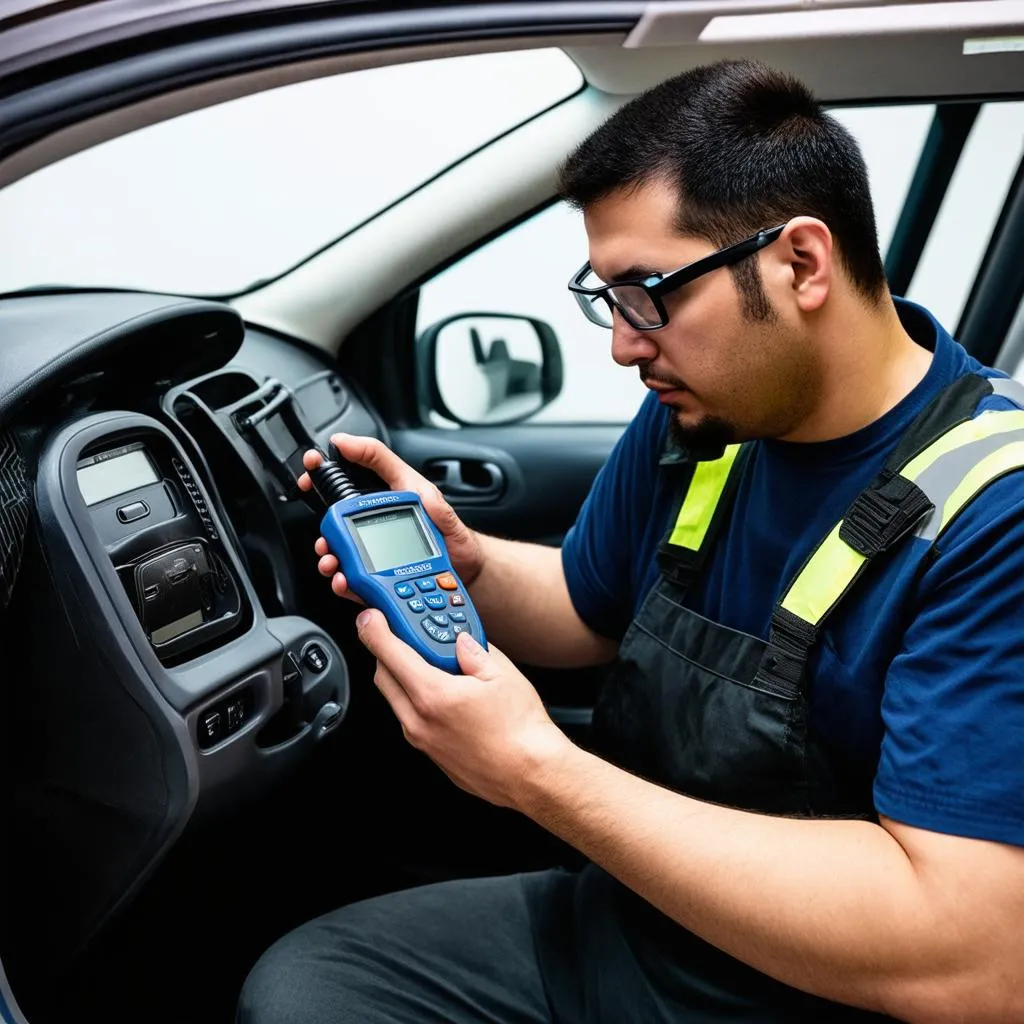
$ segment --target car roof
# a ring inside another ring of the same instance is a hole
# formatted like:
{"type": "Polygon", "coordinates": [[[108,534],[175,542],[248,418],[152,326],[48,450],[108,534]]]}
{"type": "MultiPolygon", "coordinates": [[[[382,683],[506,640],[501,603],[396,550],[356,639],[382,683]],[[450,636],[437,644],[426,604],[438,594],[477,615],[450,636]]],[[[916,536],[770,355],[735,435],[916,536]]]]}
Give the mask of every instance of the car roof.
{"type": "Polygon", "coordinates": [[[426,55],[537,45],[562,46],[575,59],[590,86],[612,95],[633,95],[691,66],[729,56],[751,56],[798,75],[822,100],[855,102],[1006,96],[1022,89],[1024,57],[1019,44],[1024,28],[1024,4],[1017,0],[766,0],[577,0],[570,2],[503,0],[398,3],[364,0],[7,0],[0,18],[0,89],[6,97],[0,113],[0,185],[99,139],[79,132],[76,145],[55,147],[12,169],[3,165],[13,153],[69,127],[152,98],[191,89],[192,97],[164,104],[158,116],[170,116],[211,102],[201,88],[246,73],[253,92],[267,85],[255,73],[358,53],[392,63],[387,53],[404,44],[426,55]]]}

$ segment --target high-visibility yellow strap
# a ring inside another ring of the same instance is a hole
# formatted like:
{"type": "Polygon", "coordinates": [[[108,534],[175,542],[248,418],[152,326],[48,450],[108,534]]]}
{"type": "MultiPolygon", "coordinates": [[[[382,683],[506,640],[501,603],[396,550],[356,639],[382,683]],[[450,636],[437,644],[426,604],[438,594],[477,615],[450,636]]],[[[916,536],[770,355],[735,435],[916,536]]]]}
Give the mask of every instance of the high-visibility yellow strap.
{"type": "Polygon", "coordinates": [[[944,504],[939,532],[943,530],[969,501],[990,482],[1010,471],[1024,467],[1024,441],[1009,444],[986,456],[969,471],[944,504]]]}
{"type": "MultiPolygon", "coordinates": [[[[811,625],[818,625],[858,575],[867,559],[839,537],[840,522],[832,530],[793,582],[782,601],[782,607],[811,625]]],[[[900,471],[900,475],[913,481],[941,457],[963,446],[991,437],[1024,429],[1024,411],[994,411],[958,425],[939,438],[916,456],[900,471]]],[[[989,483],[1005,473],[1024,467],[1024,442],[1009,440],[1004,446],[982,458],[955,485],[944,500],[941,494],[930,493],[931,500],[942,507],[942,517],[938,532],[944,529],[970,500],[989,483]]]]}
{"type": "Polygon", "coordinates": [[[718,460],[698,463],[695,469],[668,543],[697,551],[701,548],[741,445],[735,444],[727,447],[723,456],[718,460]]]}
{"type": "Polygon", "coordinates": [[[991,411],[958,425],[939,438],[916,456],[900,471],[900,475],[912,481],[940,457],[958,447],[994,435],[1024,428],[1024,411],[991,411]]]}
{"type": "Polygon", "coordinates": [[[856,551],[838,536],[841,524],[836,525],[812,556],[799,574],[782,601],[782,607],[814,626],[822,619],[852,582],[866,560],[865,556],[856,551]]]}

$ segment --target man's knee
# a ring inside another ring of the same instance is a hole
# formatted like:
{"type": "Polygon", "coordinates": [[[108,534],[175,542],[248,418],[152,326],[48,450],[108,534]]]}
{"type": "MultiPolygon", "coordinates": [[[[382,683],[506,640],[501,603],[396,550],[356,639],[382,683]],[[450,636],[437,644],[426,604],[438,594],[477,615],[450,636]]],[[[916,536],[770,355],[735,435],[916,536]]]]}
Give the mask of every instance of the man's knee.
{"type": "Polygon", "coordinates": [[[304,925],[280,939],[253,967],[239,999],[238,1024],[366,1024],[374,1022],[501,1019],[544,1020],[548,1017],[522,881],[513,877],[468,880],[416,888],[352,904],[304,925]]]}
{"type": "Polygon", "coordinates": [[[300,958],[295,955],[295,946],[289,943],[290,936],[286,936],[264,953],[250,971],[240,995],[237,1012],[237,1024],[283,1024],[290,1020],[298,1020],[298,1011],[284,990],[302,971],[300,958]]]}
{"type": "Polygon", "coordinates": [[[313,1023],[318,1019],[311,1011],[310,1000],[318,998],[323,980],[316,966],[316,958],[304,936],[306,928],[302,928],[284,936],[265,952],[251,970],[245,982],[239,1000],[236,1024],[289,1024],[303,1022],[313,1023]]]}
{"type": "Polygon", "coordinates": [[[237,1024],[347,1024],[364,1024],[368,1019],[361,995],[374,986],[373,965],[366,953],[366,939],[358,920],[369,904],[356,904],[305,924],[284,936],[265,952],[250,971],[239,999],[237,1024]]]}

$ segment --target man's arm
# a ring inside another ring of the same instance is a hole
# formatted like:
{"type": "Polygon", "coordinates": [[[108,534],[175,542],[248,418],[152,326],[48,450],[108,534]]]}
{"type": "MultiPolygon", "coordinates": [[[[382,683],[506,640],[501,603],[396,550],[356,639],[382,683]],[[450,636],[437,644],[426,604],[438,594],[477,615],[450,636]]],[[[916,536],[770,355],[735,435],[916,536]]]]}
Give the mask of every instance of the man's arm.
{"type": "Polygon", "coordinates": [[[480,572],[469,589],[474,603],[484,619],[489,638],[516,661],[546,667],[581,667],[611,662],[618,646],[615,642],[594,632],[580,618],[571,601],[564,573],[560,549],[545,546],[506,540],[477,534],[483,553],[480,572]]]}
{"type": "Polygon", "coordinates": [[[1024,958],[1019,947],[1024,927],[1024,848],[925,831],[882,818],[881,825],[863,821],[779,818],[701,802],[642,780],[574,746],[549,718],[530,683],[496,648],[486,652],[463,634],[455,647],[465,675],[455,676],[433,669],[389,631],[382,615],[360,614],[360,639],[379,660],[375,681],[399,718],[408,741],[431,757],[460,787],[498,805],[516,808],[571,844],[682,925],[741,960],[783,982],[821,996],[916,1022],[1024,1020],[1024,958]]]}
{"type": "Polygon", "coordinates": [[[785,983],[821,996],[914,1022],[1024,1020],[1024,848],[922,831],[884,818],[880,825],[862,821],[784,819],[703,803],[650,784],[566,743],[522,772],[516,806],[540,824],[567,841],[673,919],[731,955],[785,983]]]}

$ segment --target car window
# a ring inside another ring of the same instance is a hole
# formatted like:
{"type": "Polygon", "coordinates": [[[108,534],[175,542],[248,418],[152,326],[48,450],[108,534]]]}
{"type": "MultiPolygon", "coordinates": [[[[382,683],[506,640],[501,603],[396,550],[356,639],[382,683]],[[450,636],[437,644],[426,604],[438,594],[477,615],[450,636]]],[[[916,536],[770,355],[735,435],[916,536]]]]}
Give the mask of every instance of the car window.
{"type": "Polygon", "coordinates": [[[963,311],[995,225],[1024,152],[1024,102],[1004,102],[983,104],[968,137],[906,296],[924,305],[950,330],[955,329],[963,311]]]}
{"type": "Polygon", "coordinates": [[[935,111],[932,103],[880,107],[836,107],[829,111],[857,140],[867,168],[875,214],[880,253],[884,256],[890,244],[935,111]]]}
{"type": "MultiPolygon", "coordinates": [[[[554,402],[534,414],[530,422],[628,422],[646,392],[635,370],[620,367],[610,358],[611,332],[585,320],[566,286],[570,276],[587,259],[587,241],[581,215],[563,203],[554,204],[486,244],[429,281],[421,290],[417,318],[417,334],[444,318],[464,312],[492,312],[538,318],[551,326],[560,345],[563,365],[563,388],[554,402]]],[[[483,388],[484,381],[466,373],[467,360],[461,360],[462,388],[483,388]]]]}
{"type": "MultiPolygon", "coordinates": [[[[445,318],[468,312],[515,314],[545,320],[555,331],[563,358],[563,387],[560,396],[530,417],[529,422],[628,422],[646,393],[633,370],[619,368],[610,357],[610,332],[584,321],[565,286],[570,276],[586,258],[587,244],[581,215],[559,203],[518,224],[431,279],[421,288],[417,325],[418,334],[445,318]]],[[[968,135],[907,291],[907,297],[928,306],[950,331],[955,328],[1020,159],[1024,120],[1024,103],[985,103],[968,135]]],[[[938,108],[931,103],[836,108],[830,111],[858,141],[867,166],[883,259],[890,248],[938,108]]],[[[438,370],[458,378],[462,391],[485,388],[485,380],[467,371],[472,362],[461,351],[448,367],[439,362],[438,370]]],[[[482,396],[478,407],[488,407],[482,396]]]]}
{"type": "Polygon", "coordinates": [[[0,292],[41,285],[111,286],[203,295],[224,295],[244,291],[259,280],[278,276],[478,147],[578,90],[583,82],[579,70],[561,50],[547,49],[455,57],[362,70],[264,91],[146,127],[67,158],[0,191],[0,237],[18,240],[0,251],[0,292]]]}

